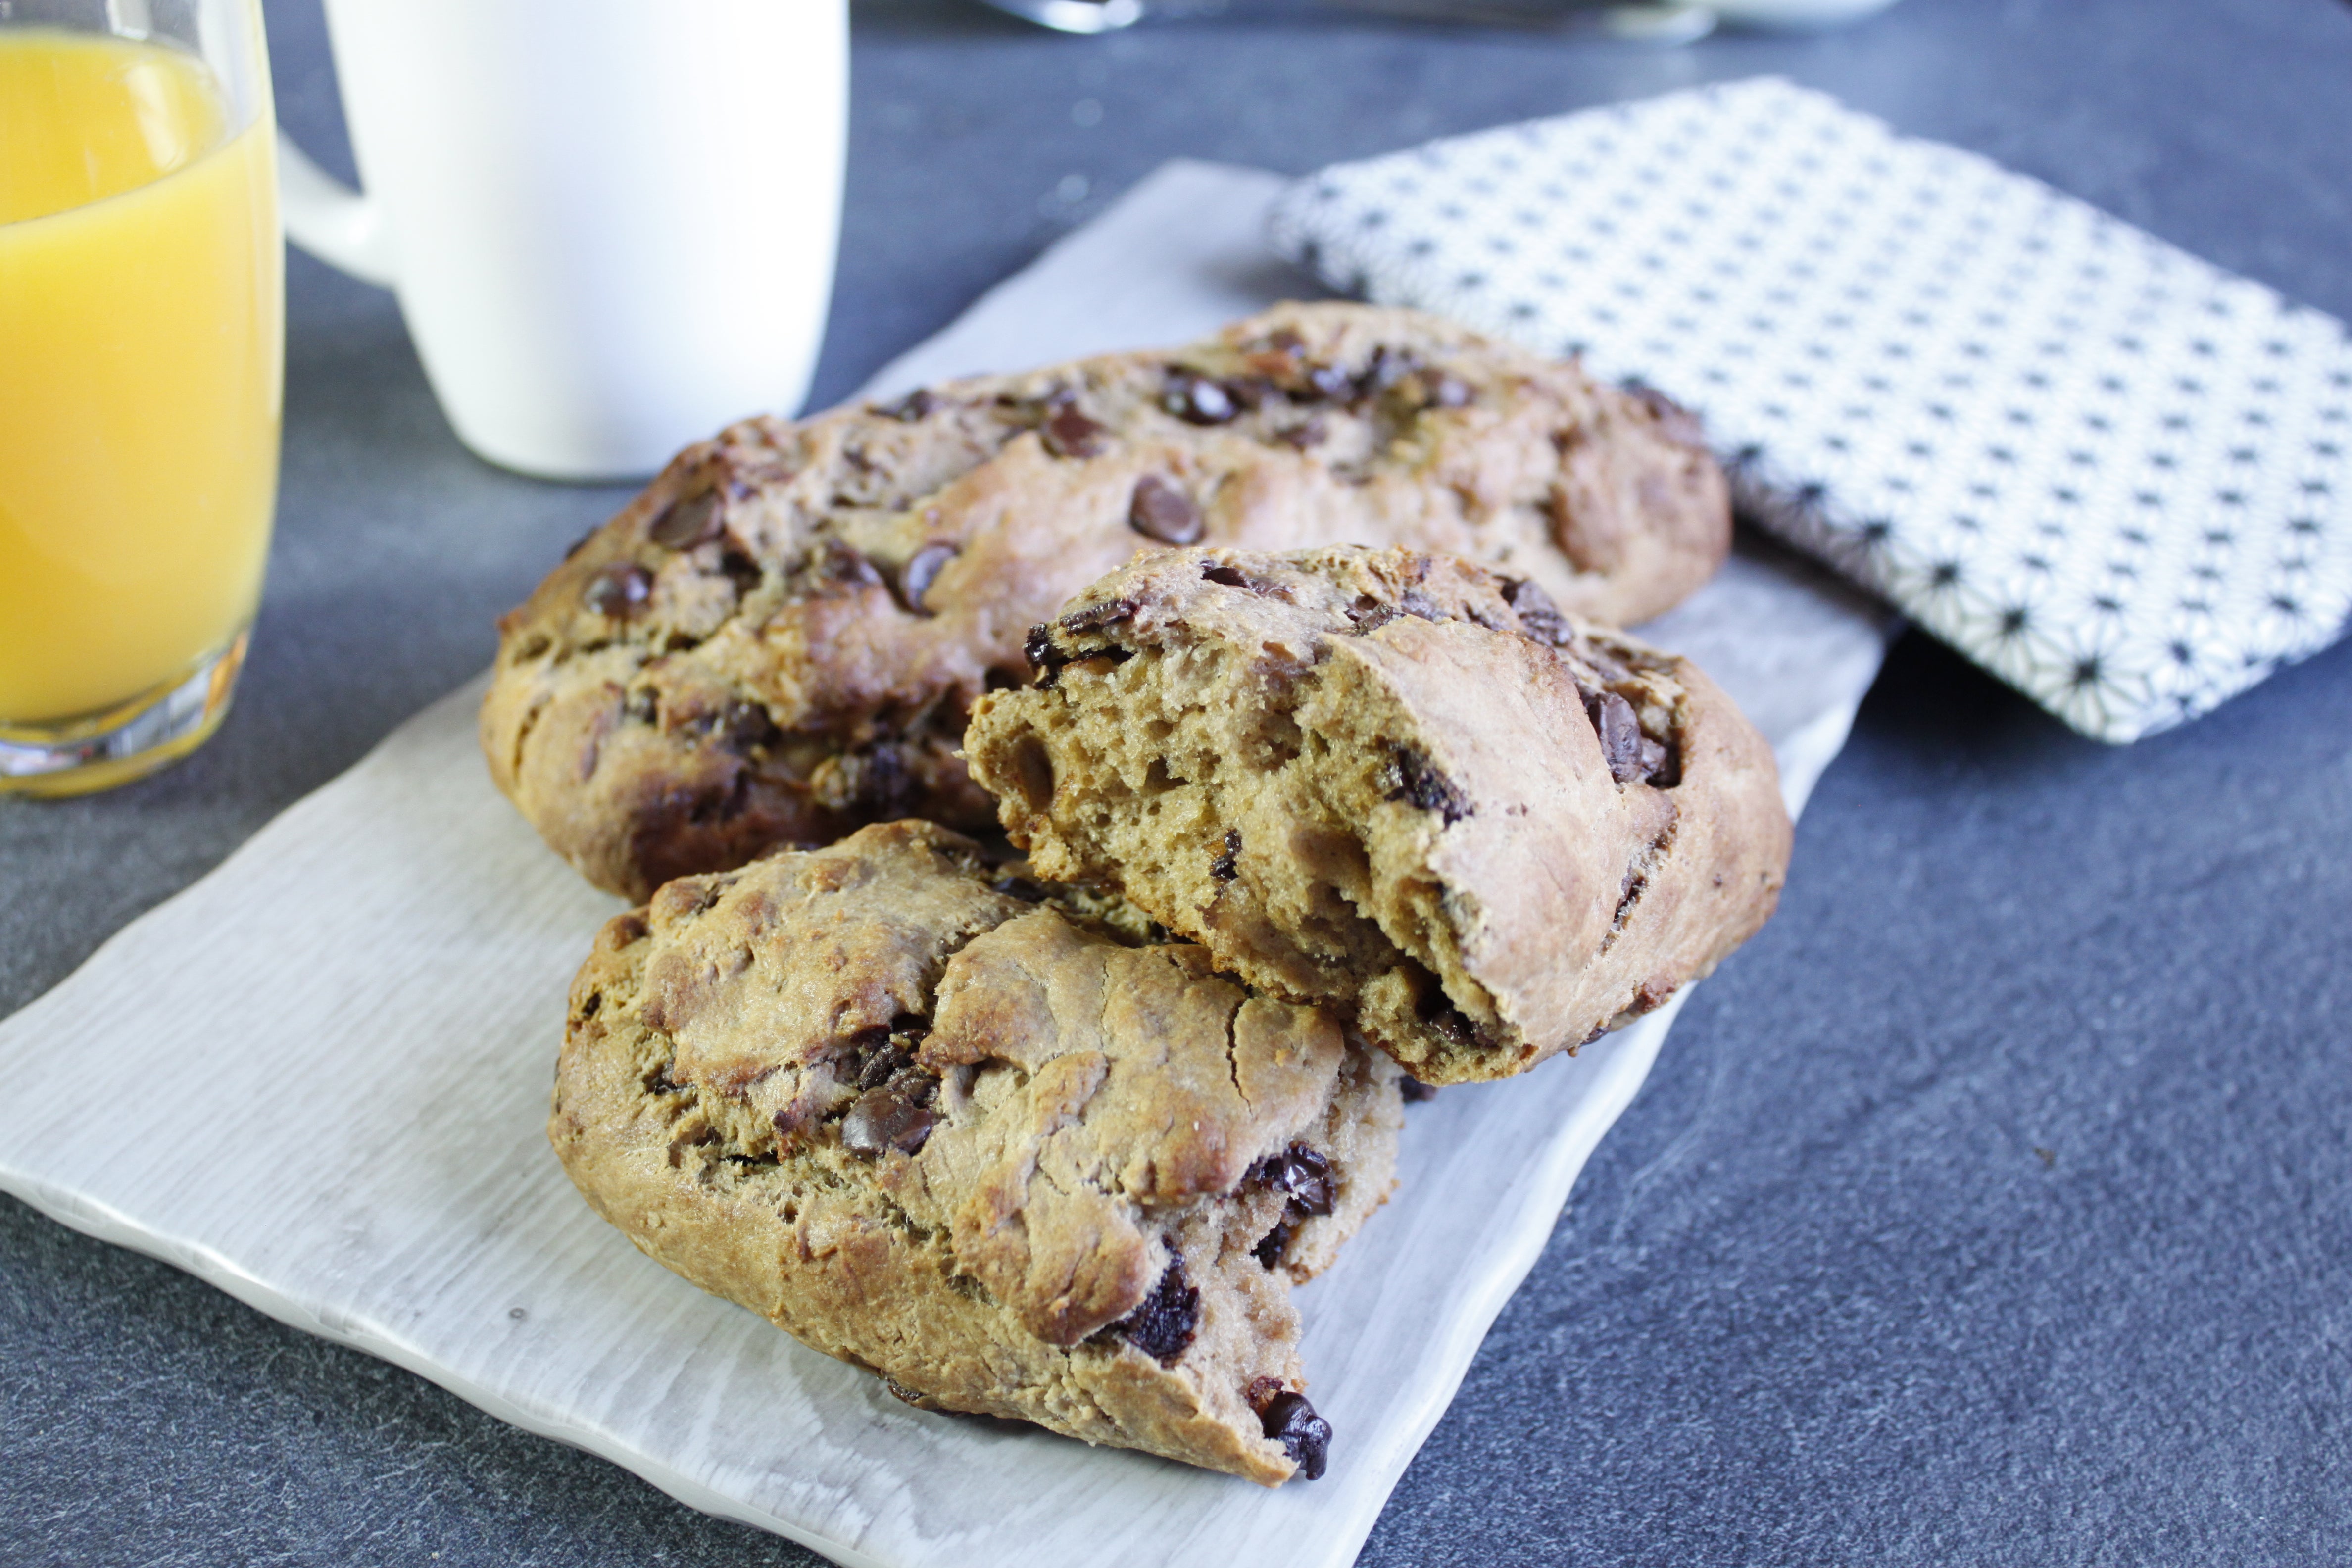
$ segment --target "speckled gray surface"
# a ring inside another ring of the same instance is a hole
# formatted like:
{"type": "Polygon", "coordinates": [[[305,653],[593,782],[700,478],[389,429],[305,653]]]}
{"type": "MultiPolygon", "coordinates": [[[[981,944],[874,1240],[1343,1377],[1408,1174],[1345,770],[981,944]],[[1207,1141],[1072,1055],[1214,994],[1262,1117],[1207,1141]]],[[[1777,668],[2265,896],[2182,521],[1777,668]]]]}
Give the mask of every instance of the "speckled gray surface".
{"type": "MultiPolygon", "coordinates": [[[[2321,656],[2186,730],[2116,752],[2074,738],[1948,654],[1905,641],[1805,818],[1789,898],[1774,925],[1693,998],[1646,1089],[1591,1163],[1554,1238],[1371,1538],[1365,1563],[2342,1563],[2352,1556],[2352,647],[2321,656]]],[[[1045,37],[941,1],[860,10],[851,208],[821,396],[837,395],[1164,157],[1188,154],[1294,170],[1505,120],[1769,68],[2006,161],[2314,304],[2352,316],[2352,8],[2336,0],[1911,0],[1857,31],[1812,39],[1722,37],[1678,53],[1379,26],[1190,24],[1086,42],[1045,37]]],[[[286,1330],[168,1268],[89,1242],[0,1199],[0,1562],[17,1563],[803,1564],[806,1552],[688,1511],[603,1463],[513,1431],[405,1373],[286,1330]]],[[[285,505],[254,665],[225,733],[185,767],[116,795],[58,807],[0,804],[0,1009],[19,1005],[488,657],[488,621],[616,496],[508,479],[462,455],[435,413],[387,298],[295,260],[285,505]]],[[[332,107],[311,3],[270,4],[285,118],[333,162],[332,107]]],[[[334,1155],[328,1131],[286,1128],[290,1178],[334,1155]]],[[[102,1158],[109,1086],[94,1085],[81,1115],[102,1158]]]]}

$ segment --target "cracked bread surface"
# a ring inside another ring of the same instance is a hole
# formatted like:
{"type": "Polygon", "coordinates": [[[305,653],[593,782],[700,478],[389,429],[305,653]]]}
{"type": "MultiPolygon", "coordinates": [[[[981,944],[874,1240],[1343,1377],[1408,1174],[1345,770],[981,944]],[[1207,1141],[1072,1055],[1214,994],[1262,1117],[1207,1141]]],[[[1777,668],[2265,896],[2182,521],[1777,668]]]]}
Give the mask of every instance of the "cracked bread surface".
{"type": "Polygon", "coordinates": [[[1024,1419],[1090,1442],[1133,1447],[1270,1484],[1321,1469],[1329,1432],[1306,1401],[1291,1288],[1320,1270],[1391,1187],[1402,1102],[1396,1068],[1320,1010],[1255,997],[1190,944],[1141,945],[981,863],[976,845],[934,824],[872,826],[826,850],[782,853],[734,872],[681,879],[604,927],[576,980],[548,1131],[567,1172],[592,1205],[645,1252],[700,1287],[760,1312],[812,1348],[878,1373],[895,1394],[922,1407],[1024,1419]]]}
{"type": "Polygon", "coordinates": [[[494,780],[553,847],[598,886],[640,901],[671,877],[738,866],[778,846],[826,843],[863,824],[909,815],[978,828],[993,815],[957,755],[970,705],[988,688],[1022,678],[1022,635],[1089,582],[1137,554],[1202,543],[1268,549],[1352,541],[1457,552],[1538,582],[1562,605],[1622,624],[1675,605],[1717,569],[1729,547],[1728,489],[1690,416],[1654,394],[1598,385],[1574,364],[1546,360],[1415,312],[1335,302],[1282,306],[1175,352],[1121,354],[933,387],[886,406],[850,406],[799,422],[751,419],[683,451],[633,504],[583,542],[500,626],[500,649],[480,729],[494,780]]]}
{"type": "Polygon", "coordinates": [[[1506,1077],[1650,1011],[1717,964],[1769,917],[1785,875],[1791,834],[1770,749],[1720,689],[1691,663],[1559,612],[1537,583],[1413,552],[1335,548],[1278,554],[1200,550],[1142,560],[1098,582],[1032,634],[1034,685],[984,697],[965,742],[973,777],[998,795],[1003,826],[1043,877],[1099,885],[1213,955],[1218,968],[1272,995],[1329,1006],[1425,1083],[1506,1077]]]}

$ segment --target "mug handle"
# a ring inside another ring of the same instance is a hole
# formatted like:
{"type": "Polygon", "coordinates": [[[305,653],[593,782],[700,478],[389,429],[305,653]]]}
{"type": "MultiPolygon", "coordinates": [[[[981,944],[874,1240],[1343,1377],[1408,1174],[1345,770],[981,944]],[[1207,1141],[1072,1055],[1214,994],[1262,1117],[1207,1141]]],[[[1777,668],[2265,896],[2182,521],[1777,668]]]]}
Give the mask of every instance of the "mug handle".
{"type": "Polygon", "coordinates": [[[325,173],[281,130],[278,134],[278,178],[281,211],[287,236],[306,252],[364,281],[388,288],[395,284],[390,230],[381,205],[325,173]]]}

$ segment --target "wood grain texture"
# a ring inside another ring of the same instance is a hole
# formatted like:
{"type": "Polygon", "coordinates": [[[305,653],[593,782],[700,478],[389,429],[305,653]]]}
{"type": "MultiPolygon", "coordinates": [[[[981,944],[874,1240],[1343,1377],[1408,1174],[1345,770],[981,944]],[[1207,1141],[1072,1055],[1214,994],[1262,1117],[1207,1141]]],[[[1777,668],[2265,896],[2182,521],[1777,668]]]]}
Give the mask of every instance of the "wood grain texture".
{"type": "MultiPolygon", "coordinates": [[[[1315,1401],[1339,1431],[1329,1477],[1275,1492],[1144,1457],[907,1409],[866,1375],[805,1351],[751,1314],[699,1293],[640,1256],[572,1192],[541,1132],[568,981],[613,901],[576,880],[494,794],[473,743],[478,683],[425,710],[352,771],[285,813],[207,879],[131,925],[57,990],[0,1026],[0,1184],[71,1226],[175,1262],[282,1321],[398,1362],[514,1423],[606,1455],[693,1505],[787,1534],[845,1563],[1349,1563],[1507,1298],[1543,1247],[1577,1170],[1646,1075],[1675,1008],[1512,1083],[1446,1091],[1407,1125],[1399,1193],[1329,1274],[1300,1292],[1315,1401]]],[[[983,350],[1002,364],[1192,334],[1263,301],[1253,240],[1271,177],[1189,164],[1161,174],[890,374],[899,385],[975,366],[956,357],[983,350]],[[1088,293],[1120,300],[1090,342],[1067,325],[1088,293]]],[[[1835,752],[1884,648],[1885,618],[1780,559],[1747,556],[1648,635],[1707,667],[1775,742],[1793,807],[1835,752]]]]}

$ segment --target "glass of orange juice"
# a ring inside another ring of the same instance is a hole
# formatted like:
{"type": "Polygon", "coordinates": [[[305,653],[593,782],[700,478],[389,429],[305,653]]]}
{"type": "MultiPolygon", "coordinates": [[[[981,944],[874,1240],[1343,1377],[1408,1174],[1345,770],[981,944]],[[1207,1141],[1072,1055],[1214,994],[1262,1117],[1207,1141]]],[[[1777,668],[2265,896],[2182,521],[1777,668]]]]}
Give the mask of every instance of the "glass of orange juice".
{"type": "Polygon", "coordinates": [[[258,0],[6,0],[0,4],[0,792],[69,795],[123,783],[186,754],[210,735],[226,714],[259,595],[275,500],[283,373],[283,279],[273,152],[273,117],[258,0]]]}

